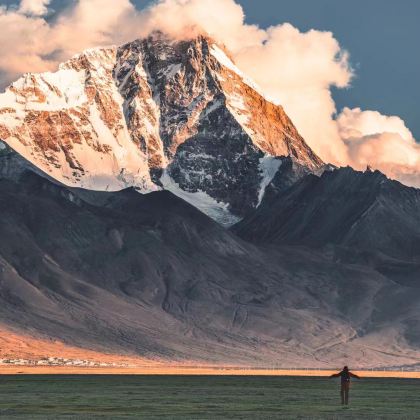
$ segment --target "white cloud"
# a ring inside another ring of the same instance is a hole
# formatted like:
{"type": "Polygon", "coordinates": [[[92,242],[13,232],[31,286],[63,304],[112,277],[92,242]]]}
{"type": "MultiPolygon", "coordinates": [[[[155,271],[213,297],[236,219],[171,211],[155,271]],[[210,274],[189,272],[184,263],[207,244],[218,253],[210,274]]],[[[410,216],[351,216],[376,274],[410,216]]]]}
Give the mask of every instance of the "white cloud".
{"type": "Polygon", "coordinates": [[[136,37],[137,31],[133,21],[137,15],[136,10],[129,0],[80,0],[71,8],[63,12],[51,24],[41,15],[42,7],[46,7],[49,2],[45,1],[29,1],[22,1],[18,9],[0,7],[0,26],[2,30],[0,34],[0,72],[3,76],[3,86],[17,78],[21,74],[27,72],[38,72],[55,69],[59,63],[89,47],[117,44],[136,37]]]}
{"type": "Polygon", "coordinates": [[[351,80],[352,72],[348,63],[348,54],[340,49],[339,45],[330,32],[310,31],[306,33],[302,33],[288,23],[267,29],[265,42],[257,42],[252,46],[243,48],[236,53],[235,57],[239,66],[254,79],[261,87],[282,104],[309,144],[324,160],[338,164],[347,161],[347,153],[346,148],[339,136],[333,116],[336,111],[335,104],[331,95],[331,86],[346,87],[351,80]]]}
{"type": "Polygon", "coordinates": [[[383,170],[389,175],[403,180],[412,179],[418,169],[418,147],[400,118],[383,116],[376,112],[344,109],[335,121],[336,107],[330,91],[332,86],[343,88],[348,87],[352,77],[348,56],[331,33],[313,30],[304,33],[287,23],[264,29],[246,23],[242,7],[233,0],[161,0],[144,10],[137,10],[129,0],[80,0],[50,23],[43,16],[47,11],[49,0],[23,0],[17,10],[0,8],[0,71],[9,82],[21,73],[31,71],[35,72],[54,69],[58,63],[88,47],[122,43],[148,34],[154,30],[159,29],[179,38],[190,37],[204,31],[226,45],[240,68],[257,82],[268,95],[281,103],[311,147],[326,161],[341,165],[351,164],[360,169],[368,163],[383,170]],[[404,175],[400,175],[403,167],[404,175]]]}
{"type": "Polygon", "coordinates": [[[369,136],[385,133],[397,134],[403,139],[409,142],[413,140],[413,136],[411,132],[406,126],[403,120],[397,116],[385,116],[376,111],[363,111],[359,108],[350,109],[346,107],[337,118],[337,122],[339,127],[341,137],[345,140],[356,137],[369,136]]]}
{"type": "Polygon", "coordinates": [[[19,11],[20,13],[29,15],[38,16],[42,16],[48,13],[48,5],[50,4],[51,0],[22,0],[20,4],[19,11]]]}
{"type": "Polygon", "coordinates": [[[363,111],[359,108],[351,109],[345,108],[337,119],[339,132],[349,151],[350,164],[357,169],[365,169],[367,165],[380,170],[392,178],[398,179],[409,185],[420,187],[420,148],[402,119],[396,116],[385,116],[376,111],[363,111]]]}

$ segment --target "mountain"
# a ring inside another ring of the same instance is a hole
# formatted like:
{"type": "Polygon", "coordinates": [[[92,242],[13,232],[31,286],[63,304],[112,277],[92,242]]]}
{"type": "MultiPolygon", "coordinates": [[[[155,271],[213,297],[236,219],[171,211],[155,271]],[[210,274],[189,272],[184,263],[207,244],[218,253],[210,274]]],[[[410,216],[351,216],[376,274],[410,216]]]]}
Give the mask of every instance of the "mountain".
{"type": "Polygon", "coordinates": [[[266,99],[252,82],[246,78],[234,64],[226,50],[205,35],[185,41],[174,41],[158,31],[147,38],[118,47],[90,49],[61,65],[55,73],[27,74],[11,85],[0,97],[0,139],[44,172],[66,185],[98,190],[117,190],[133,186],[141,192],[151,192],[162,188],[172,191],[224,224],[232,224],[260,204],[265,189],[281,165],[280,157],[291,157],[310,171],[319,171],[324,164],[306,144],[282,108],[266,99]]]}
{"type": "Polygon", "coordinates": [[[371,268],[333,261],[327,256],[304,248],[288,247],[272,248],[258,247],[239,238],[187,203],[165,190],[143,195],[132,189],[116,192],[97,192],[58,185],[32,172],[23,172],[18,180],[0,179],[0,318],[3,324],[18,332],[63,342],[67,345],[108,353],[135,355],[154,360],[256,365],[301,366],[323,366],[348,360],[360,366],[416,364],[419,360],[417,328],[420,289],[409,285],[399,285],[371,268]]]}
{"type": "Polygon", "coordinates": [[[378,171],[358,172],[350,168],[343,168],[324,172],[321,177],[310,175],[305,177],[271,199],[263,203],[260,208],[234,228],[239,235],[254,242],[296,244],[319,248],[334,245],[367,252],[379,252],[394,258],[420,262],[420,227],[418,222],[420,211],[420,190],[408,187],[389,179],[378,171]]]}
{"type": "Polygon", "coordinates": [[[306,144],[282,108],[272,103],[236,68],[227,51],[206,35],[187,40],[171,40],[159,32],[122,46],[89,50],[62,64],[56,73],[26,74],[0,95],[0,156],[0,330],[14,331],[10,342],[29,336],[44,342],[59,340],[67,347],[159,361],[309,367],[349,364],[360,366],[420,366],[419,210],[420,191],[389,180],[379,172],[360,172],[324,164],[306,144]]]}
{"type": "Polygon", "coordinates": [[[420,190],[408,187],[389,179],[378,171],[358,172],[348,167],[324,172],[322,176],[308,175],[281,192],[267,190],[266,199],[256,211],[232,228],[235,233],[254,244],[276,246],[295,245],[308,247],[332,256],[335,261],[357,264],[369,267],[402,285],[408,285],[418,288],[420,284],[418,280],[420,273],[420,230],[418,221],[420,212],[420,190]]]}

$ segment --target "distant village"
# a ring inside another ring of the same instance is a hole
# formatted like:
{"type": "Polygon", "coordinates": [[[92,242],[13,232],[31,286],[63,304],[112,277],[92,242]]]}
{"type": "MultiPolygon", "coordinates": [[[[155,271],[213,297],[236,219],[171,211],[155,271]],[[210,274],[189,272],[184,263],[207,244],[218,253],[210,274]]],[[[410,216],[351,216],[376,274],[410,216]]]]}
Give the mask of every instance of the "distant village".
{"type": "Polygon", "coordinates": [[[38,360],[24,359],[0,358],[0,365],[30,366],[67,366],[90,367],[130,367],[130,365],[126,363],[102,362],[97,362],[89,360],[75,359],[62,358],[56,357],[44,357],[46,358],[36,359],[38,360]]]}

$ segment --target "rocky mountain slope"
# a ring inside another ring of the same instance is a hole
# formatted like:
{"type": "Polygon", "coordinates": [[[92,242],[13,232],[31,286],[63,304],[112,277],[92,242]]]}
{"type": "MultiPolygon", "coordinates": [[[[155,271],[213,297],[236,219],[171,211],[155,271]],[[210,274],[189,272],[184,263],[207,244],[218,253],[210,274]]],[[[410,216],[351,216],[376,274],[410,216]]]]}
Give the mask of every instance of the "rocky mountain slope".
{"type": "Polygon", "coordinates": [[[240,239],[182,200],[166,191],[142,195],[131,189],[118,192],[96,192],[60,186],[32,172],[22,172],[18,180],[0,179],[0,319],[3,324],[23,333],[60,340],[69,345],[100,351],[139,355],[143,358],[251,365],[305,366],[324,366],[349,360],[359,366],[416,364],[419,360],[417,326],[419,315],[420,289],[412,284],[401,285],[371,268],[334,261],[326,255],[303,248],[289,247],[271,248],[255,246],[240,239]]]}
{"type": "Polygon", "coordinates": [[[357,172],[350,168],[343,168],[323,173],[321,177],[310,175],[302,179],[285,191],[272,195],[273,199],[268,199],[254,213],[233,228],[239,235],[251,241],[261,243],[296,244],[319,248],[333,245],[356,250],[360,252],[380,253],[393,258],[420,263],[420,227],[419,223],[420,205],[420,190],[408,187],[389,179],[378,171],[357,172]]]}
{"type": "Polygon", "coordinates": [[[266,186],[273,178],[281,164],[278,157],[289,156],[312,171],[320,170],[322,162],[306,144],[281,107],[270,103],[236,67],[225,50],[208,37],[202,36],[186,41],[175,41],[158,32],[149,37],[123,46],[88,50],[65,63],[55,73],[27,74],[10,86],[0,97],[0,139],[43,171],[66,185],[98,190],[117,190],[132,186],[144,193],[164,188],[177,194],[223,223],[229,224],[241,218],[260,203],[266,186]]]}

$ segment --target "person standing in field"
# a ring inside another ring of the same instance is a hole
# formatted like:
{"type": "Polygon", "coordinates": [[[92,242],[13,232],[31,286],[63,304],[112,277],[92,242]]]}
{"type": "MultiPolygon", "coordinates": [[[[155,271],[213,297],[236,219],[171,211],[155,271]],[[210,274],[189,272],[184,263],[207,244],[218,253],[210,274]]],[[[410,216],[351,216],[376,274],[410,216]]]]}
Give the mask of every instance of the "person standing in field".
{"type": "Polygon", "coordinates": [[[360,377],[353,373],[349,371],[348,367],[344,366],[343,370],[340,372],[336,374],[331,375],[330,377],[332,378],[336,378],[341,377],[341,401],[342,405],[348,405],[349,401],[349,392],[350,388],[351,378],[355,378],[360,379],[360,377]]]}

